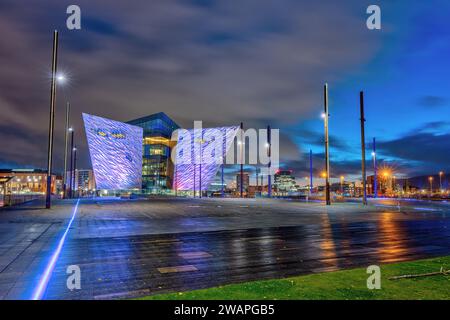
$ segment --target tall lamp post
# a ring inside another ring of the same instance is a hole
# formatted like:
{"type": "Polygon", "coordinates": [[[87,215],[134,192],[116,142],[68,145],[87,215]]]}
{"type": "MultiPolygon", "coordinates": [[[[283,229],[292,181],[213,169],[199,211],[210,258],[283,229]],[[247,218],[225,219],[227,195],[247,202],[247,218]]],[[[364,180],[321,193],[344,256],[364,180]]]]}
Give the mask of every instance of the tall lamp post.
{"type": "Polygon", "coordinates": [[[310,169],[309,186],[310,184],[309,193],[311,195],[313,191],[313,165],[312,154],[312,150],[310,149],[309,161],[310,169]]]}
{"type": "Polygon", "coordinates": [[[361,145],[362,161],[361,159],[362,167],[362,172],[363,194],[363,205],[367,205],[367,198],[366,177],[366,169],[365,148],[365,128],[364,107],[364,94],[362,90],[360,93],[360,112],[361,134],[361,145]]]}
{"type": "Polygon", "coordinates": [[[330,186],[329,181],[330,177],[329,156],[329,123],[328,125],[329,120],[328,97],[328,84],[325,84],[324,89],[324,114],[323,112],[325,134],[325,166],[326,174],[325,181],[326,205],[331,205],[330,192],[330,186]]]}
{"type": "Polygon", "coordinates": [[[272,194],[271,171],[270,173],[271,167],[271,128],[269,125],[267,128],[267,152],[269,160],[268,167],[267,180],[268,178],[268,197],[271,198],[272,194]]]}
{"type": "Polygon", "coordinates": [[[443,171],[440,171],[439,174],[440,190],[441,193],[443,191],[442,184],[442,177],[444,173],[443,171]]]}
{"type": "Polygon", "coordinates": [[[240,125],[240,163],[241,161],[240,168],[240,197],[243,198],[243,164],[244,160],[243,157],[244,143],[243,122],[241,122],[240,125]]]}
{"type": "MultiPolygon", "coordinates": [[[[71,198],[72,198],[72,194],[73,174],[73,158],[74,140],[74,132],[73,128],[69,128],[70,135],[71,135],[70,156],[70,169],[69,188],[68,197],[71,198]]],[[[67,174],[67,173],[68,172],[64,173],[67,174]]]]}
{"type": "Polygon", "coordinates": [[[373,160],[374,178],[374,188],[373,192],[374,198],[377,198],[378,196],[377,179],[378,179],[377,174],[377,170],[376,145],[376,140],[377,139],[373,138],[373,149],[372,154],[373,160]]]}
{"type": "Polygon", "coordinates": [[[50,106],[49,125],[48,148],[47,178],[46,193],[46,208],[49,209],[51,208],[51,186],[52,178],[51,180],[52,172],[53,144],[54,130],[54,116],[55,112],[56,92],[57,61],[58,39],[58,31],[55,30],[53,34],[53,40],[52,63],[52,74],[51,85],[50,106]]]}
{"type": "Polygon", "coordinates": [[[67,180],[67,152],[68,144],[69,126],[69,122],[70,106],[69,102],[67,102],[66,109],[65,132],[64,139],[65,142],[64,147],[64,164],[63,185],[63,198],[66,198],[67,180]]]}
{"type": "Polygon", "coordinates": [[[430,196],[432,195],[433,191],[433,177],[431,176],[429,177],[430,189],[430,196]]]}
{"type": "Polygon", "coordinates": [[[77,161],[77,149],[76,145],[73,149],[74,158],[73,179],[73,183],[72,190],[73,196],[71,197],[76,197],[77,193],[77,191],[75,187],[77,185],[76,181],[77,177],[76,173],[77,167],[76,163],[77,161]]]}
{"type": "Polygon", "coordinates": [[[200,147],[199,164],[199,198],[202,198],[202,164],[203,158],[202,158],[203,140],[203,130],[202,128],[200,143],[199,142],[200,147]]]}

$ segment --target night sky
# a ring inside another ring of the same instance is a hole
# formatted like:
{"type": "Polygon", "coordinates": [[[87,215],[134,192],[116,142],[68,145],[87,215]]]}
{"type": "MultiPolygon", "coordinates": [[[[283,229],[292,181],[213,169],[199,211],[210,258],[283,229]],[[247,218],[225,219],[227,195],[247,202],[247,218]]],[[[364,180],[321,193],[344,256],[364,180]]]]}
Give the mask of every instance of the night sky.
{"type": "Polygon", "coordinates": [[[416,1],[374,1],[224,0],[220,1],[198,0],[63,1],[45,1],[0,0],[0,114],[1,168],[45,168],[46,162],[52,33],[55,28],[60,31],[59,69],[68,75],[69,83],[58,87],[56,123],[55,168],[62,170],[64,113],[65,101],[70,100],[77,142],[80,148],[80,167],[90,167],[81,117],[84,112],[123,121],[163,111],[183,127],[191,128],[194,120],[203,120],[206,126],[236,125],[243,121],[246,127],[262,128],[268,125],[281,130],[281,167],[294,170],[296,177],[307,176],[309,148],[313,150],[316,173],[323,169],[323,123],[320,117],[323,107],[323,83],[328,82],[330,90],[330,115],[331,175],[354,177],[360,172],[359,91],[365,90],[367,153],[369,162],[372,137],[377,137],[378,158],[387,165],[395,167],[398,175],[436,174],[440,170],[450,172],[450,80],[450,2],[446,0],[416,1]],[[82,30],[73,32],[66,28],[66,7],[72,4],[80,5],[82,14],[82,30]],[[366,8],[371,4],[378,4],[382,11],[382,30],[368,30],[366,8]]]}

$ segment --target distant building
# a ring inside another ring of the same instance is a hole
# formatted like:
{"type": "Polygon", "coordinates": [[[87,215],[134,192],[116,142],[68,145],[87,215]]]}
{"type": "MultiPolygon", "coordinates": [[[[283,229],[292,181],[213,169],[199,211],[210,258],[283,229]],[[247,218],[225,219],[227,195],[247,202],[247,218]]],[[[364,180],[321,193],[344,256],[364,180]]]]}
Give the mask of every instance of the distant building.
{"type": "MultiPolygon", "coordinates": [[[[7,177],[11,178],[3,187],[2,193],[45,193],[47,186],[47,171],[38,169],[0,169],[0,177],[7,177]]],[[[52,175],[51,180],[51,192],[56,194],[56,175],[52,175]]]]}
{"type": "Polygon", "coordinates": [[[297,191],[295,178],[292,174],[292,170],[280,170],[275,173],[274,178],[274,185],[277,191],[278,192],[282,193],[291,192],[295,192],[297,191]]]}
{"type": "MultiPolygon", "coordinates": [[[[249,174],[244,172],[242,177],[243,183],[243,192],[248,192],[249,184],[249,174]]],[[[236,192],[239,193],[240,193],[241,187],[241,175],[239,172],[236,176],[236,192]]]]}

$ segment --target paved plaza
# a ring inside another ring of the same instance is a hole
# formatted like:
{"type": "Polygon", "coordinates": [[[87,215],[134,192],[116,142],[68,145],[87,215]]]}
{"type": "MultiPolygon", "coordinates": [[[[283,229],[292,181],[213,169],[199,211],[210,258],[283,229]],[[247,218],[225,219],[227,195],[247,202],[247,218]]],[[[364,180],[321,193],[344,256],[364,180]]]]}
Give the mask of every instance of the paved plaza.
{"type": "Polygon", "coordinates": [[[130,298],[153,294],[195,289],[259,279],[277,278],[310,273],[324,272],[373,264],[405,261],[450,254],[450,204],[421,201],[377,200],[365,208],[358,203],[340,203],[327,207],[322,203],[307,203],[291,200],[263,199],[207,199],[157,198],[146,200],[128,200],[101,198],[79,200],[78,210],[74,212],[77,200],[56,201],[51,210],[42,209],[41,202],[0,210],[0,299],[30,299],[57,248],[59,241],[67,229],[66,238],[49,279],[43,298],[48,299],[107,299],[130,298]],[[70,291],[66,286],[67,277],[66,270],[69,265],[78,265],[81,271],[81,289],[70,291]],[[66,228],[73,216],[71,227],[66,228]]]}

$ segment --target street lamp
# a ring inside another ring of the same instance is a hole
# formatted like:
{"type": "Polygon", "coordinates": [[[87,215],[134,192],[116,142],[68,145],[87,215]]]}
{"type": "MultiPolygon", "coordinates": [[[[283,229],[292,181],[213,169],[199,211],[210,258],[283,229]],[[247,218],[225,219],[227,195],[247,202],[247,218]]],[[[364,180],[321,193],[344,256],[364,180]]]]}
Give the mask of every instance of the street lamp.
{"type": "Polygon", "coordinates": [[[326,205],[331,205],[330,192],[329,178],[330,178],[329,155],[329,119],[328,96],[328,84],[324,84],[324,111],[323,113],[325,137],[324,141],[325,147],[325,167],[326,171],[325,186],[325,191],[326,205]]]}
{"type": "Polygon", "coordinates": [[[439,174],[440,190],[441,194],[443,190],[442,185],[442,177],[444,174],[444,172],[442,171],[440,171],[439,174]]]}
{"type": "Polygon", "coordinates": [[[267,127],[267,143],[266,141],[267,149],[267,155],[269,159],[268,166],[267,180],[268,182],[268,198],[271,198],[272,194],[271,171],[270,173],[271,167],[271,129],[270,125],[268,126],[267,127]]]}
{"type": "Polygon", "coordinates": [[[378,190],[377,181],[378,180],[377,173],[377,166],[376,147],[376,140],[374,136],[373,141],[373,150],[372,154],[373,160],[374,178],[373,185],[373,192],[374,198],[377,198],[378,194],[378,190]]]}
{"type": "Polygon", "coordinates": [[[341,194],[343,197],[343,190],[344,176],[341,176],[340,179],[341,194]]]}
{"type": "Polygon", "coordinates": [[[432,194],[433,190],[433,177],[431,176],[427,179],[429,179],[430,187],[430,195],[432,194]]]}
{"type": "Polygon", "coordinates": [[[69,128],[69,120],[70,106],[69,102],[67,102],[66,109],[66,115],[64,137],[65,144],[64,147],[64,163],[63,184],[63,198],[66,198],[67,180],[67,175],[66,177],[67,171],[67,156],[68,140],[68,136],[70,132],[71,128],[69,128]]]}
{"type": "MultiPolygon", "coordinates": [[[[70,189],[69,187],[70,192],[67,194],[69,194],[69,198],[72,198],[72,194],[73,188],[72,190],[73,182],[73,162],[74,140],[74,130],[71,126],[69,129],[69,132],[71,136],[71,142],[70,151],[71,149],[70,156],[70,176],[69,181],[70,189]]],[[[65,174],[67,174],[66,172],[65,174]]]]}
{"type": "Polygon", "coordinates": [[[76,193],[75,193],[76,191],[75,186],[77,185],[76,180],[77,176],[76,175],[76,170],[77,164],[76,166],[77,158],[77,150],[76,146],[72,149],[73,153],[73,159],[74,157],[73,166],[73,180],[72,193],[72,197],[75,197],[76,193]]]}
{"type": "Polygon", "coordinates": [[[61,84],[65,83],[66,82],[66,78],[64,74],[58,74],[56,78],[57,82],[61,84]]]}
{"type": "Polygon", "coordinates": [[[51,92],[50,99],[49,126],[48,145],[47,179],[46,192],[46,208],[49,209],[51,208],[51,195],[52,171],[53,149],[54,127],[55,108],[56,102],[56,88],[57,66],[57,61],[58,39],[58,31],[55,30],[53,34],[52,66],[51,92]]]}

